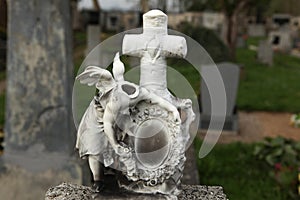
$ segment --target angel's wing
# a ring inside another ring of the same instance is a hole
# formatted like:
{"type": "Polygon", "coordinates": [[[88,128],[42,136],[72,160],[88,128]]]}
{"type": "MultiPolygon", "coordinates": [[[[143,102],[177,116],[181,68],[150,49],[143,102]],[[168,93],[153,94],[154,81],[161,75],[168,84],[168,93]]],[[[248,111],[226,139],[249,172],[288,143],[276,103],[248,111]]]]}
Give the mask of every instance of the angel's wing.
{"type": "Polygon", "coordinates": [[[110,72],[106,70],[96,66],[88,66],[83,72],[76,77],[76,79],[80,81],[80,83],[85,84],[89,85],[87,86],[91,86],[95,85],[102,80],[104,81],[108,81],[113,80],[113,78],[110,72]]]}

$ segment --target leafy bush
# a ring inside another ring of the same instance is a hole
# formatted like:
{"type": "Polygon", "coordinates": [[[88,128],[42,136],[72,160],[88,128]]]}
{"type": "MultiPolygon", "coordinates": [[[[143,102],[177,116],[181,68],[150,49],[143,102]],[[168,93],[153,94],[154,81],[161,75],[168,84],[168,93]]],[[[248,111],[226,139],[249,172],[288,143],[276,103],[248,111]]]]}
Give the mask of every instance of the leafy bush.
{"type": "Polygon", "coordinates": [[[300,166],[300,143],[292,140],[281,137],[275,138],[266,138],[263,143],[256,145],[254,151],[254,155],[260,160],[264,161],[267,165],[271,167],[272,171],[270,172],[270,176],[274,178],[274,179],[279,185],[281,189],[288,192],[291,199],[298,199],[296,192],[297,178],[298,169],[300,166]]]}
{"type": "Polygon", "coordinates": [[[191,25],[191,24],[185,22],[180,25],[180,31],[185,34],[197,41],[197,42],[203,46],[203,47],[210,55],[215,62],[229,61],[230,60],[230,56],[228,47],[224,44],[214,31],[203,27],[198,26],[196,27],[191,25]]]}
{"type": "Polygon", "coordinates": [[[281,163],[281,165],[286,166],[300,166],[300,143],[292,140],[281,137],[276,137],[278,138],[267,138],[263,141],[265,142],[260,143],[255,147],[254,154],[258,159],[266,161],[266,163],[270,166],[274,167],[276,163],[281,163]]]}
{"type": "Polygon", "coordinates": [[[291,119],[290,120],[291,125],[295,127],[296,128],[300,128],[300,113],[292,115],[291,119]]]}

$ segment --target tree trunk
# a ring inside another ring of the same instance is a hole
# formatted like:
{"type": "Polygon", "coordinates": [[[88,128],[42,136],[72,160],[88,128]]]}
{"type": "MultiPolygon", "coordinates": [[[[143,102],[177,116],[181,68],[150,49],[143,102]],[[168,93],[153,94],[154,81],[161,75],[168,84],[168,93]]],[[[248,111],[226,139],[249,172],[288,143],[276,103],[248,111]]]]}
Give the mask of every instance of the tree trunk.
{"type": "Polygon", "coordinates": [[[223,4],[223,11],[226,18],[227,26],[227,30],[225,38],[225,42],[229,48],[231,57],[231,59],[235,60],[236,47],[236,43],[238,35],[238,23],[237,25],[239,15],[245,10],[247,5],[249,2],[249,0],[243,0],[245,1],[240,1],[239,4],[235,7],[234,11],[230,14],[229,13],[225,6],[224,1],[223,4]]]}
{"type": "Polygon", "coordinates": [[[229,48],[231,59],[235,59],[236,48],[237,34],[238,36],[237,27],[237,16],[235,15],[231,16],[227,16],[227,23],[228,25],[226,37],[226,42],[229,48]]]}
{"type": "Polygon", "coordinates": [[[145,13],[149,11],[149,4],[148,0],[140,0],[141,9],[142,13],[145,13]]]}
{"type": "Polygon", "coordinates": [[[99,5],[98,0],[93,0],[93,5],[96,10],[96,11],[100,11],[101,10],[100,3],[99,5]]]}

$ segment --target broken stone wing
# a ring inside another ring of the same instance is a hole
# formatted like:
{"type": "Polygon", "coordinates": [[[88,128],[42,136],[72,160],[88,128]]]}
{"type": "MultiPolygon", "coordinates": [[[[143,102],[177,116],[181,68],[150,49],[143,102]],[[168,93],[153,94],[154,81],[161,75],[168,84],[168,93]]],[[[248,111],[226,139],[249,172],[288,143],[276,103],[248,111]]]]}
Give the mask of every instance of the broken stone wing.
{"type": "Polygon", "coordinates": [[[103,91],[107,91],[114,87],[115,86],[115,82],[113,78],[111,73],[109,71],[96,66],[88,66],[81,74],[76,77],[76,79],[80,81],[81,84],[85,84],[89,86],[91,86],[95,85],[97,89],[98,89],[103,92],[103,91]]]}

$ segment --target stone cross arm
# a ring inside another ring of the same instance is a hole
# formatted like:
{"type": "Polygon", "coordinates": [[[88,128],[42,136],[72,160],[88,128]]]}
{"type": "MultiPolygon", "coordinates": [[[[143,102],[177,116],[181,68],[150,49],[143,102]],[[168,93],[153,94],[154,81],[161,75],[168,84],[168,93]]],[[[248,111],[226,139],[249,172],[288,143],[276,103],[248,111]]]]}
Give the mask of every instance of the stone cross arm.
{"type": "Polygon", "coordinates": [[[152,50],[160,50],[160,56],[165,57],[178,57],[182,58],[186,56],[187,52],[187,46],[185,38],[180,36],[163,34],[165,35],[157,35],[133,34],[127,34],[126,36],[125,34],[123,41],[122,50],[123,54],[133,56],[139,57],[143,57],[145,51],[152,50]]]}

